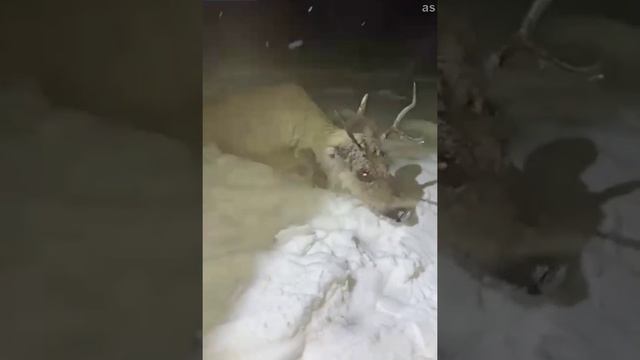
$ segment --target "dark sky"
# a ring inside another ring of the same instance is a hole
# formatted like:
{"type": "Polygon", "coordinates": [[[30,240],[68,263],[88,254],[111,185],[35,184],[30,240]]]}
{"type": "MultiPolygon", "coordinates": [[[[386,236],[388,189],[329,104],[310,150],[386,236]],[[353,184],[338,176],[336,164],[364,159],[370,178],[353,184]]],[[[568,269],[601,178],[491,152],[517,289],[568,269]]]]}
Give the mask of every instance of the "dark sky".
{"type": "MultiPolygon", "coordinates": [[[[422,13],[422,5],[432,3],[428,0],[207,0],[205,4],[205,18],[209,29],[204,41],[218,44],[222,57],[227,50],[248,49],[261,53],[255,56],[264,56],[268,53],[260,49],[266,41],[270,42],[272,50],[286,48],[287,44],[298,39],[304,39],[304,49],[301,53],[336,51],[338,44],[353,43],[367,50],[357,50],[367,58],[396,55],[400,57],[415,56],[425,59],[435,59],[437,15],[422,13]],[[378,42],[381,54],[376,54],[374,42],[378,42]],[[224,12],[223,19],[218,19],[220,11],[224,12]]],[[[490,26],[500,28],[505,32],[515,31],[532,0],[439,0],[440,5],[454,11],[470,12],[490,26]]],[[[600,15],[633,24],[640,24],[640,1],[626,0],[554,0],[547,14],[600,15]]]]}
{"type": "Polygon", "coordinates": [[[292,37],[320,38],[334,36],[351,36],[355,33],[365,33],[371,36],[387,38],[402,37],[414,37],[420,35],[410,29],[435,26],[435,16],[426,15],[421,12],[423,1],[414,0],[396,1],[344,0],[210,0],[205,3],[207,16],[212,17],[218,16],[218,10],[222,10],[227,14],[242,13],[247,21],[267,21],[271,18],[281,20],[271,24],[277,27],[289,28],[292,37]],[[360,26],[363,20],[367,22],[365,26],[360,26]],[[308,11],[311,6],[312,10],[308,11]]]}
{"type": "Polygon", "coordinates": [[[316,58],[342,51],[353,51],[368,59],[384,57],[411,57],[416,56],[435,60],[436,38],[436,15],[422,13],[422,6],[426,2],[417,0],[393,1],[349,0],[214,0],[205,3],[205,20],[209,29],[204,41],[219,47],[218,53],[222,56],[238,49],[252,49],[262,56],[285,49],[290,42],[302,39],[305,47],[300,52],[316,58]],[[271,52],[263,51],[266,40],[270,42],[271,52]],[[347,44],[354,44],[361,50],[354,50],[347,44]],[[339,46],[343,50],[336,50],[339,46]]]}

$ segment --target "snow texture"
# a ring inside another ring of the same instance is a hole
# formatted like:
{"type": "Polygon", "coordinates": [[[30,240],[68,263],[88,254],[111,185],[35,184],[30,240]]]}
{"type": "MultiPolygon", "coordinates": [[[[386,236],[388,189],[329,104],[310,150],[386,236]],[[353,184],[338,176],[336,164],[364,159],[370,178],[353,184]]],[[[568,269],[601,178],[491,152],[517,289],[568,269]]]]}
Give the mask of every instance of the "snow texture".
{"type": "MultiPolygon", "coordinates": [[[[439,355],[441,360],[519,359],[524,360],[560,359],[564,360],[637,359],[640,352],[640,314],[637,310],[640,293],[640,252],[621,247],[610,241],[594,238],[583,252],[583,270],[588,282],[589,299],[571,308],[548,306],[527,307],[516,303],[496,289],[485,288],[470,278],[447,258],[439,257],[439,298],[448,300],[439,304],[440,318],[448,321],[439,323],[439,355]]],[[[596,128],[569,128],[537,123],[535,128],[529,128],[527,138],[519,139],[513,157],[520,165],[526,154],[541,144],[561,137],[582,136],[592,139],[601,153],[595,164],[583,174],[583,178],[594,191],[627,180],[640,179],[640,161],[637,156],[639,131],[635,124],[640,118],[640,112],[633,115],[626,113],[625,118],[620,117],[596,128]]],[[[614,200],[605,206],[607,217],[602,228],[606,231],[614,230],[640,240],[640,223],[636,220],[640,210],[640,190],[614,200]]]]}
{"type": "MultiPolygon", "coordinates": [[[[564,359],[568,360],[635,359],[640,351],[640,313],[637,309],[640,292],[640,253],[595,238],[584,252],[584,270],[589,283],[590,299],[572,308],[524,307],[494,289],[483,288],[447,258],[439,258],[440,284],[436,286],[436,209],[424,203],[419,209],[420,221],[415,227],[399,226],[377,218],[352,199],[318,191],[311,192],[286,185],[291,197],[279,202],[282,196],[274,190],[283,185],[264,167],[210,150],[204,179],[229,177],[223,186],[234,183],[237,191],[253,188],[264,204],[247,204],[264,211],[242,224],[255,227],[271,212],[289,220],[301,211],[299,207],[286,208],[280,204],[301,201],[320,207],[305,224],[284,229],[260,256],[252,283],[235,305],[227,321],[205,337],[208,359],[280,359],[434,359],[438,339],[440,359],[564,359]],[[437,305],[448,322],[440,324],[436,335],[436,289],[447,301],[437,305]]],[[[135,218],[126,232],[137,225],[143,234],[155,221],[153,214],[168,206],[178,206],[190,179],[181,179],[190,165],[186,148],[164,137],[134,130],[114,129],[97,118],[83,112],[52,108],[35,88],[27,85],[0,92],[1,137],[3,176],[3,213],[10,219],[18,203],[24,210],[28,227],[42,235],[56,233],[60,221],[73,218],[82,230],[104,238],[106,252],[122,234],[114,233],[112,224],[135,218]],[[87,209],[87,200],[105,215],[101,224],[83,224],[87,209]],[[57,217],[43,217],[34,210],[45,207],[57,217]],[[119,181],[116,169],[127,169],[126,183],[119,181]],[[39,190],[32,199],[24,196],[35,188],[39,190]],[[108,198],[90,198],[100,193],[110,194],[108,198]],[[46,172],[48,183],[39,181],[46,172]],[[145,152],[138,150],[143,141],[145,152]]],[[[640,178],[640,161],[637,157],[640,113],[624,110],[596,129],[560,129],[550,126],[538,128],[522,141],[513,157],[520,160],[538,144],[563,136],[585,135],[596,142],[601,154],[596,164],[583,175],[594,191],[621,181],[640,178]]],[[[607,204],[608,217],[603,229],[612,229],[640,239],[640,193],[636,192],[607,204]]],[[[237,193],[213,189],[204,195],[229,204],[237,193]]],[[[434,178],[434,159],[424,159],[420,183],[434,178]]],[[[104,263],[85,264],[91,281],[96,281],[104,263]]],[[[83,315],[78,308],[64,307],[65,316],[83,315]]],[[[130,280],[132,274],[122,274],[122,284],[139,285],[130,280]]],[[[144,329],[123,329],[123,339],[144,329]]],[[[427,195],[435,201],[435,187],[430,187],[427,195]]],[[[68,330],[87,332],[87,324],[79,322],[82,328],[68,330]]],[[[205,282],[207,278],[207,246],[205,242],[205,282]]],[[[43,317],[34,305],[33,319],[43,317]]],[[[180,238],[178,233],[167,233],[166,238],[180,238]]],[[[28,330],[16,327],[16,337],[28,330]]],[[[205,291],[216,286],[205,283],[205,291]]],[[[14,224],[8,221],[9,234],[14,224]]]]}
{"type": "MultiPolygon", "coordinates": [[[[152,314],[166,308],[167,303],[179,304],[191,285],[171,280],[181,276],[182,266],[166,267],[175,259],[195,253],[178,242],[193,222],[193,213],[189,211],[198,195],[199,171],[185,146],[163,136],[113,125],[83,111],[52,107],[34,83],[25,82],[15,86],[0,88],[0,199],[0,212],[3,218],[3,236],[0,251],[4,255],[2,277],[4,306],[15,306],[17,317],[4,320],[12,325],[11,336],[16,339],[29,339],[31,346],[18,350],[26,358],[76,358],[110,359],[122,357],[121,351],[126,345],[132,358],[156,358],[165,355],[176,330],[158,329],[156,320],[123,322],[129,308],[146,309],[152,314]],[[145,295],[159,288],[172,288],[153,304],[147,304],[145,295]],[[166,271],[165,280],[160,284],[148,275],[166,271]],[[135,257],[145,251],[154,258],[143,263],[135,257]],[[148,344],[143,334],[148,333],[154,326],[154,344],[148,344]],[[86,293],[99,290],[100,299],[87,301],[86,293]],[[98,355],[83,344],[93,344],[102,349],[98,355]],[[131,348],[132,338],[141,346],[131,348]],[[158,221],[163,223],[162,232],[158,231],[158,221]],[[158,342],[167,344],[164,348],[155,346],[158,342]]],[[[166,321],[173,321],[183,314],[166,314],[166,321]]],[[[2,351],[11,352],[9,343],[2,351]]]]}
{"type": "MultiPolygon", "coordinates": [[[[226,322],[209,332],[205,339],[205,359],[309,359],[432,359],[436,357],[437,333],[437,282],[436,207],[423,201],[417,209],[419,221],[415,226],[398,225],[377,216],[351,197],[323,192],[320,209],[302,225],[288,227],[276,234],[273,248],[259,255],[253,280],[235,304],[226,322]]],[[[416,180],[420,183],[434,180],[436,168],[435,154],[421,159],[422,172],[416,180]]],[[[433,186],[425,190],[425,197],[437,201],[437,189],[433,186]]],[[[241,160],[236,159],[237,166],[241,166],[241,160]]],[[[245,161],[244,166],[254,166],[245,161]]],[[[217,164],[209,158],[209,164],[217,164]]],[[[400,162],[395,167],[405,165],[400,162]]]]}

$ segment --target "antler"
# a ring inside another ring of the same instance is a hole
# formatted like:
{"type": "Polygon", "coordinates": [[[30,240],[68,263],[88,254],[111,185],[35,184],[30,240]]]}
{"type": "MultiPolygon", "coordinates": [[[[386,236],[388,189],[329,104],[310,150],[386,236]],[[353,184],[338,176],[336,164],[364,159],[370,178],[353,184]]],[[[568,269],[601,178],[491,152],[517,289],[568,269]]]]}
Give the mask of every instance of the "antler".
{"type": "Polygon", "coordinates": [[[368,93],[365,93],[365,94],[361,100],[360,104],[357,110],[356,116],[359,117],[365,116],[364,115],[368,100],[368,93]]]}
{"type": "MultiPolygon", "coordinates": [[[[344,130],[346,131],[349,137],[356,145],[360,150],[367,151],[366,147],[366,143],[360,144],[351,130],[351,127],[341,114],[337,111],[334,110],[336,117],[340,119],[343,125],[344,130]]],[[[365,114],[368,101],[369,94],[365,93],[362,98],[359,105],[356,113],[352,120],[353,121],[360,121],[365,118],[365,114]]]]}
{"type": "Polygon", "coordinates": [[[381,136],[383,140],[387,139],[392,132],[398,134],[402,138],[421,143],[424,143],[424,139],[416,138],[406,135],[403,131],[398,128],[399,123],[402,121],[409,111],[410,111],[415,107],[417,102],[416,93],[416,84],[414,80],[413,85],[413,89],[412,102],[400,111],[390,128],[385,131],[381,136]]]}
{"type": "Polygon", "coordinates": [[[552,0],[535,0],[532,4],[524,18],[520,27],[510,43],[502,47],[495,53],[490,56],[486,63],[486,73],[490,76],[504,63],[507,58],[521,48],[531,51],[541,60],[549,62],[566,71],[580,73],[587,73],[591,74],[590,79],[602,78],[603,74],[592,75],[600,69],[600,64],[596,64],[587,66],[575,66],[561,60],[553,56],[547,51],[537,46],[531,39],[531,33],[533,29],[537,24],[541,16],[548,7],[552,0]]]}
{"type": "Polygon", "coordinates": [[[519,34],[524,37],[528,37],[533,29],[537,24],[541,16],[550,4],[552,0],[535,0],[532,4],[524,18],[518,33],[519,34]]]}

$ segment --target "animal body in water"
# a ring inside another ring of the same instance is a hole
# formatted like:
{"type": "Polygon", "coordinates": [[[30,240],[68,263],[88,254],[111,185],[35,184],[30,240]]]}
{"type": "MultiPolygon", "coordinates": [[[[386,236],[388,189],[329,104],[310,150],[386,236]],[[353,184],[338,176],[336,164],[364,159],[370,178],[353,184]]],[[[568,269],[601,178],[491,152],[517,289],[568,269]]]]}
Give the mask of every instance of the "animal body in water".
{"type": "Polygon", "coordinates": [[[415,206],[417,200],[399,197],[395,190],[387,156],[382,150],[382,142],[394,131],[404,135],[396,126],[416,104],[415,83],[413,90],[413,102],[401,111],[392,127],[383,132],[379,131],[374,122],[365,116],[368,95],[364,95],[356,113],[352,112],[343,120],[344,128],[339,127],[323,112],[302,87],[291,83],[266,86],[228,95],[205,103],[204,108],[203,140],[204,144],[213,142],[224,152],[261,162],[283,171],[302,173],[306,179],[333,190],[352,194],[374,211],[397,219],[415,206]]]}

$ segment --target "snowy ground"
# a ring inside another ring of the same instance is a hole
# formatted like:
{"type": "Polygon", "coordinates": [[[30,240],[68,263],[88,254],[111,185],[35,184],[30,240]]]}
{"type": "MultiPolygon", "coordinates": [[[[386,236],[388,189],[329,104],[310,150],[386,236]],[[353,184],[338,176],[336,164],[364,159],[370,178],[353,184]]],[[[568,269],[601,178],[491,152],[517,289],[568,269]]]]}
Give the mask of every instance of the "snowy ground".
{"type": "MultiPolygon", "coordinates": [[[[375,215],[354,199],[323,190],[309,188],[280,177],[266,166],[219,152],[214,146],[205,147],[204,172],[204,274],[205,359],[436,359],[437,331],[437,282],[436,207],[423,201],[417,209],[418,221],[413,225],[398,225],[375,215]]],[[[436,178],[436,162],[433,141],[427,146],[403,146],[398,143],[391,143],[390,156],[401,159],[394,165],[401,172],[412,173],[418,183],[423,184],[436,178]]],[[[410,99],[381,88],[370,100],[372,117],[390,120],[410,99]]],[[[361,94],[350,86],[335,92],[337,87],[323,88],[310,88],[317,102],[339,108],[358,103],[361,94]]],[[[437,202],[436,186],[426,188],[424,197],[437,202]]],[[[435,131],[426,129],[435,139],[435,131]]],[[[411,89],[400,89],[405,95],[411,89]]],[[[425,87],[424,99],[430,89],[425,87]]]]}
{"type": "MultiPolygon", "coordinates": [[[[237,300],[224,324],[211,332],[205,340],[205,352],[208,359],[435,359],[436,343],[436,288],[436,208],[424,202],[418,207],[419,223],[414,226],[399,226],[378,217],[353,199],[322,191],[314,191],[321,204],[303,225],[288,227],[277,233],[272,249],[258,255],[254,275],[246,290],[237,300]]],[[[262,167],[224,154],[205,165],[206,173],[217,171],[209,168],[230,161],[236,161],[238,171],[262,167]]],[[[429,155],[420,162],[424,172],[417,179],[421,184],[435,178],[435,157],[429,155]]],[[[271,212],[296,205],[282,200],[274,199],[271,212]]],[[[219,182],[213,191],[219,199],[224,191],[219,182]]],[[[435,187],[431,187],[425,196],[436,199],[435,187]]],[[[275,221],[273,215],[259,219],[266,223],[275,221]]],[[[286,189],[287,183],[281,183],[280,192],[299,191],[286,189]]],[[[204,241],[216,242],[216,233],[204,241]]],[[[214,251],[213,244],[205,243],[205,248],[214,251]]],[[[205,275],[209,264],[205,250],[205,275]]],[[[210,221],[206,211],[205,228],[210,221]]],[[[214,225],[212,234],[221,230],[214,225]]]]}
{"type": "MultiPolygon", "coordinates": [[[[444,257],[436,260],[436,209],[424,203],[419,210],[421,221],[413,227],[399,226],[379,219],[353,201],[321,190],[310,190],[278,177],[267,167],[220,153],[211,147],[205,150],[205,221],[213,225],[205,229],[204,257],[205,327],[225,318],[224,325],[207,334],[205,346],[212,360],[222,353],[265,359],[434,359],[438,340],[441,359],[636,359],[640,349],[640,314],[637,309],[640,292],[640,253],[616,247],[613,243],[596,239],[583,252],[591,297],[575,308],[525,307],[488,288],[482,289],[482,302],[478,300],[479,285],[444,257]],[[246,285],[229,309],[221,309],[237,284],[246,285]],[[437,310],[450,322],[435,327],[437,310]],[[436,266],[440,267],[440,283],[436,286],[436,266]],[[436,305],[436,288],[443,302],[436,305]],[[302,225],[289,227],[291,221],[302,225]]],[[[177,224],[193,214],[177,211],[191,194],[182,192],[189,189],[190,159],[184,147],[164,137],[137,131],[113,128],[83,112],[53,108],[35,91],[26,87],[0,93],[2,188],[2,211],[9,236],[2,246],[20,245],[22,258],[3,259],[4,275],[13,280],[2,291],[16,295],[1,299],[10,306],[30,309],[14,322],[16,337],[31,337],[34,326],[41,331],[29,350],[32,358],[53,357],[72,344],[78,357],[89,357],[90,349],[76,345],[79,337],[91,344],[106,327],[119,328],[119,336],[105,340],[104,347],[125,343],[157,326],[159,320],[149,318],[133,327],[121,327],[126,318],[119,306],[87,308],[59,295],[55,289],[73,283],[80,291],[100,285],[121,288],[124,294],[155,290],[167,305],[178,303],[186,274],[171,270],[163,283],[149,283],[137,260],[127,256],[142,237],[158,256],[156,266],[165,270],[167,260],[182,256],[183,246],[159,247],[181,237],[184,227],[177,224]],[[123,262],[122,272],[105,274],[103,267],[115,258],[123,262]],[[176,220],[175,229],[161,233],[154,229],[169,216],[176,220]],[[25,289],[18,284],[42,282],[44,273],[49,287],[36,286],[25,289]],[[67,325],[66,329],[35,325],[44,322],[67,325]],[[70,342],[43,343],[57,335],[70,342]],[[91,253],[91,264],[76,254],[91,253]],[[39,240],[20,244],[23,238],[39,240]],[[126,182],[119,176],[126,170],[126,182]]],[[[602,155],[584,177],[595,190],[626,180],[640,178],[640,161],[636,158],[640,113],[628,109],[588,129],[559,129],[551,125],[539,126],[529,139],[523,139],[515,157],[520,159],[538,143],[565,135],[586,135],[596,141],[602,155]]],[[[610,202],[605,227],[640,239],[640,192],[610,202]]],[[[425,156],[419,182],[435,178],[433,157],[425,156]]],[[[104,303],[142,308],[133,297],[101,299],[104,303]]],[[[172,328],[153,342],[175,340],[172,328]]],[[[426,193],[435,201],[435,186],[426,193]]],[[[119,356],[105,353],[104,360],[119,356]]]]}
{"type": "MultiPolygon", "coordinates": [[[[583,270],[588,282],[590,296],[585,302],[570,308],[547,306],[528,307],[517,304],[495,290],[482,287],[459,269],[448,259],[439,257],[439,299],[447,299],[439,303],[440,318],[448,321],[439,323],[439,355],[441,360],[458,359],[567,359],[593,360],[607,358],[620,360],[637,359],[640,352],[640,314],[637,310],[640,293],[640,252],[619,247],[608,241],[594,238],[583,252],[583,270]]],[[[640,132],[636,124],[640,117],[640,112],[627,109],[586,128],[569,128],[553,125],[553,120],[542,119],[531,126],[529,136],[518,140],[513,159],[521,161],[528,152],[544,142],[564,136],[585,136],[595,141],[600,152],[599,160],[582,176],[594,191],[627,180],[640,179],[640,161],[637,156],[640,132]]],[[[607,217],[603,229],[617,231],[640,240],[640,224],[637,220],[640,212],[640,190],[616,200],[606,205],[607,217]]]]}
{"type": "Polygon", "coordinates": [[[0,207],[3,235],[0,244],[0,308],[4,311],[3,322],[10,327],[1,350],[5,358],[78,358],[107,359],[122,358],[122,349],[127,349],[129,358],[160,358],[168,356],[177,358],[193,351],[192,338],[198,327],[199,309],[185,309],[185,295],[200,286],[198,263],[188,262],[200,252],[199,243],[179,242],[188,230],[198,226],[192,210],[199,196],[199,170],[184,145],[160,135],[110,126],[108,122],[81,111],[52,107],[36,87],[25,86],[0,88],[0,207]],[[181,311],[167,312],[169,307],[179,307],[181,311]],[[164,317],[155,316],[162,311],[164,317]]]}

